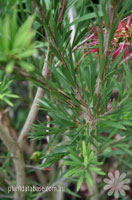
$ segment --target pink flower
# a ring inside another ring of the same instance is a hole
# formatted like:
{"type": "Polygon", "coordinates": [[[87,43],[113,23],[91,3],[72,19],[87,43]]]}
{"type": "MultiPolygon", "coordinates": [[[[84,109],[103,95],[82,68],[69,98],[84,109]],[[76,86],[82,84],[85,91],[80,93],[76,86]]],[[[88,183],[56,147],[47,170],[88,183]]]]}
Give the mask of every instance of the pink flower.
{"type": "Polygon", "coordinates": [[[113,58],[115,59],[124,49],[126,49],[124,53],[124,55],[128,56],[130,53],[128,49],[127,50],[127,45],[124,43],[122,44],[117,48],[113,54],[113,58]]]}
{"type": "MultiPolygon", "coordinates": [[[[125,51],[123,57],[129,56],[132,49],[132,40],[131,42],[132,36],[132,15],[130,15],[126,21],[126,19],[122,19],[119,23],[119,24],[115,33],[109,49],[109,55],[112,51],[113,53],[113,59],[115,59],[125,48],[125,51]]],[[[99,45],[98,33],[101,32],[99,28],[98,27],[94,27],[93,29],[92,27],[93,32],[94,33],[87,37],[89,42],[85,45],[82,47],[85,48],[87,46],[91,47],[90,52],[92,53],[99,52],[99,50],[98,43],[99,45]]],[[[103,29],[105,34],[105,28],[103,23],[102,26],[103,29]]],[[[85,52],[86,54],[86,51],[85,52]]],[[[88,55],[88,52],[87,53],[88,55]]]]}
{"type": "Polygon", "coordinates": [[[97,48],[92,49],[90,51],[91,53],[98,52],[100,50],[97,48]]]}

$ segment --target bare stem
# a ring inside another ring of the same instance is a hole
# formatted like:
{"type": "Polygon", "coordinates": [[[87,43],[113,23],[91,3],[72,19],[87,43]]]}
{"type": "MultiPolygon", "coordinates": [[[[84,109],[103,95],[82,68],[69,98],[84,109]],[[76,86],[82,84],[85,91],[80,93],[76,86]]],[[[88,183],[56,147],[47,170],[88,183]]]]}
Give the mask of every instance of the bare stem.
{"type": "Polygon", "coordinates": [[[132,54],[129,55],[122,60],[119,64],[120,65],[127,61],[131,58],[132,58],[132,54]]]}
{"type": "Polygon", "coordinates": [[[63,20],[64,15],[68,2],[68,0],[62,0],[62,8],[60,10],[59,15],[57,20],[57,24],[61,23],[63,20]]]}
{"type": "MultiPolygon", "coordinates": [[[[24,142],[24,139],[28,134],[31,127],[31,126],[35,120],[38,112],[39,106],[39,99],[43,99],[42,98],[44,94],[44,90],[42,88],[38,87],[36,94],[34,99],[30,110],[27,118],[22,130],[21,131],[18,139],[18,143],[20,147],[22,147],[24,142]]],[[[48,60],[49,53],[49,49],[48,49],[46,57],[42,71],[42,75],[45,77],[49,76],[48,75],[49,69],[47,64],[48,60]]]]}
{"type": "Polygon", "coordinates": [[[88,185],[88,189],[91,197],[90,200],[98,200],[98,195],[97,182],[97,174],[96,174],[92,172],[91,174],[93,181],[93,187],[92,187],[88,185]]]}
{"type": "MultiPolygon", "coordinates": [[[[7,131],[6,130],[0,120],[0,137],[3,142],[11,153],[15,168],[16,174],[16,185],[17,187],[21,187],[25,185],[26,178],[25,171],[25,166],[24,162],[23,153],[19,147],[17,143],[13,138],[9,132],[7,131]]],[[[16,192],[15,195],[14,199],[17,200],[24,200],[25,198],[25,193],[23,192],[16,192]]]]}

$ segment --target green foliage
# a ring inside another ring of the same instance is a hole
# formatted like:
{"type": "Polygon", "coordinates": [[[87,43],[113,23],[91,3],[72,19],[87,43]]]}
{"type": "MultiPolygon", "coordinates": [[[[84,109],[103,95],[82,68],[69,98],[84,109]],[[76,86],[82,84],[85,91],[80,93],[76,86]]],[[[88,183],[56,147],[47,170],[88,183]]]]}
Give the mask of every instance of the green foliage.
{"type": "Polygon", "coordinates": [[[0,19],[0,64],[5,66],[6,64],[6,71],[9,73],[13,72],[15,66],[19,66],[23,68],[24,70],[31,71],[35,68],[34,67],[31,63],[28,63],[27,58],[33,55],[34,54],[35,56],[37,52],[36,51],[35,47],[36,43],[35,42],[31,43],[34,36],[35,36],[35,32],[31,28],[34,20],[34,16],[29,17],[19,28],[17,23],[18,19],[17,11],[16,9],[12,15],[12,16],[7,15],[3,18],[5,19],[0,19]],[[21,61],[24,59],[26,61],[21,61]]]}
{"type": "Polygon", "coordinates": [[[10,100],[10,98],[18,98],[18,95],[12,94],[12,93],[9,89],[10,86],[12,82],[12,80],[8,80],[8,77],[6,76],[2,76],[1,74],[0,79],[0,101],[2,101],[9,105],[9,106],[13,106],[13,104],[10,100]]]}
{"type": "MultiPolygon", "coordinates": [[[[18,86],[16,82],[13,83],[20,91],[23,86],[26,88],[25,97],[22,101],[17,103],[14,113],[19,113],[15,123],[19,124],[26,119],[22,119],[26,117],[25,106],[30,105],[34,96],[34,87],[41,87],[44,91],[43,98],[39,99],[40,111],[37,120],[32,126],[30,132],[29,141],[32,140],[35,147],[32,155],[28,161],[39,165],[40,169],[44,170],[48,167],[55,166],[58,170],[53,178],[56,182],[60,177],[64,177],[68,183],[68,181],[77,183],[77,192],[79,191],[83,183],[86,182],[90,188],[94,189],[93,175],[103,177],[109,170],[107,163],[107,159],[116,159],[118,166],[122,169],[121,163],[127,169],[131,169],[132,155],[131,135],[132,123],[132,96],[131,61],[125,61],[125,49],[114,59],[110,48],[115,32],[121,19],[130,14],[132,5],[131,0],[123,2],[123,6],[116,1],[110,12],[109,1],[102,0],[99,4],[95,4],[88,0],[69,0],[63,12],[61,12],[65,1],[41,0],[32,1],[28,0],[22,1],[0,1],[1,8],[7,7],[1,11],[0,26],[0,69],[7,73],[4,77],[0,77],[0,100],[11,106],[14,106],[10,99],[19,97],[12,93],[10,89],[12,81],[12,74],[15,80],[21,79],[22,86],[18,86]],[[87,40],[93,33],[94,29],[98,40],[97,47],[99,51],[92,54],[87,40]],[[43,77],[42,72],[42,68],[48,51],[48,61],[46,61],[49,71],[47,77],[43,77]],[[72,23],[69,20],[69,10],[73,7],[75,10],[75,18],[72,23]],[[75,33],[74,36],[71,27],[75,26],[75,33]],[[6,8],[9,8],[9,14],[7,14],[6,8]],[[73,41],[71,45],[71,36],[73,36],[73,41]],[[113,96],[116,90],[117,96],[113,96]],[[30,81],[30,86],[26,80],[30,81]],[[65,172],[61,169],[65,167],[65,172]],[[109,14],[113,15],[113,19],[109,14]],[[48,115],[48,119],[44,117],[48,115]],[[23,84],[22,80],[26,81],[23,84]]],[[[66,188],[66,192],[77,197],[79,195],[66,188]]],[[[38,194],[28,194],[30,199],[35,198],[38,194]]],[[[99,188],[102,188],[102,182],[99,188]]],[[[115,2],[111,1],[112,5],[115,2]]],[[[24,94],[20,92],[21,96],[24,94]]]]}
{"type": "Polygon", "coordinates": [[[82,148],[80,152],[78,152],[78,155],[73,149],[69,148],[68,151],[68,158],[69,156],[70,160],[69,159],[65,161],[64,160],[64,165],[66,165],[70,166],[69,170],[65,175],[65,177],[71,176],[76,177],[76,176],[79,177],[78,183],[77,186],[77,191],[79,190],[84,180],[84,176],[89,185],[93,186],[93,183],[92,178],[90,174],[91,172],[95,172],[96,174],[105,175],[105,174],[101,169],[96,166],[101,165],[102,165],[102,162],[98,162],[96,152],[92,151],[90,147],[90,142],[86,147],[86,145],[85,141],[82,141],[82,148]]]}
{"type": "MultiPolygon", "coordinates": [[[[78,192],[84,180],[86,180],[90,186],[93,186],[93,182],[91,174],[94,173],[101,175],[105,174],[98,165],[102,166],[105,157],[107,157],[105,152],[109,149],[109,155],[118,155],[118,151],[114,154],[112,154],[112,148],[115,147],[119,148],[119,155],[125,155],[126,151],[130,153],[129,146],[124,145],[129,133],[130,129],[127,127],[131,126],[131,101],[130,95],[127,101],[128,93],[125,88],[126,82],[128,77],[127,87],[129,87],[129,94],[131,94],[131,89],[129,85],[130,81],[130,75],[128,67],[118,66],[119,63],[122,58],[124,51],[113,61],[112,55],[106,56],[104,53],[104,36],[102,26],[102,18],[103,16],[106,28],[109,29],[109,18],[107,11],[106,3],[102,3],[102,9],[99,13],[96,6],[92,3],[90,6],[93,8],[94,12],[84,15],[76,19],[72,24],[66,25],[66,22],[61,25],[63,28],[63,34],[60,28],[55,25],[53,21],[56,20],[54,10],[53,13],[48,13],[50,6],[50,0],[46,10],[44,27],[46,30],[48,35],[50,50],[55,56],[54,62],[49,66],[52,73],[52,80],[45,80],[50,89],[46,90],[46,94],[42,101],[40,99],[41,111],[47,112],[51,120],[50,122],[37,124],[33,126],[33,131],[30,137],[33,139],[41,139],[50,136],[50,141],[43,153],[44,161],[41,165],[42,168],[49,167],[62,159],[64,165],[69,166],[67,171],[65,177],[74,177],[78,178],[77,189],[78,192]],[[99,57],[90,54],[89,47],[88,50],[88,56],[82,58],[83,54],[82,50],[74,51],[75,61],[73,59],[72,53],[73,49],[78,42],[83,39],[83,35],[85,32],[85,23],[80,32],[77,27],[72,48],[65,45],[69,40],[59,40],[59,38],[64,38],[64,33],[67,33],[67,38],[70,37],[69,27],[74,24],[80,27],[80,22],[82,25],[85,20],[94,19],[96,16],[96,22],[101,31],[98,33],[99,43],[99,57]],[[117,101],[113,100],[110,113],[108,110],[108,105],[112,94],[114,90],[118,90],[119,95],[117,101]],[[124,139],[118,142],[112,141],[112,137],[118,134],[124,139]],[[123,75],[123,81],[121,86],[117,80],[118,76],[123,75]],[[54,65],[57,61],[61,61],[59,67],[55,68],[54,65]],[[102,132],[107,132],[109,136],[105,137],[102,136],[102,132]],[[47,26],[47,22],[49,19],[52,25],[47,26]],[[99,85],[99,93],[97,93],[97,82],[99,85]],[[54,38],[55,44],[49,42],[54,38]],[[121,150],[119,143],[122,141],[122,148],[121,150]],[[61,50],[62,54],[60,54],[59,49],[61,50]]],[[[119,13],[119,14],[109,33],[108,41],[111,42],[119,21],[124,17],[124,12],[128,9],[127,4],[119,13]]]]}

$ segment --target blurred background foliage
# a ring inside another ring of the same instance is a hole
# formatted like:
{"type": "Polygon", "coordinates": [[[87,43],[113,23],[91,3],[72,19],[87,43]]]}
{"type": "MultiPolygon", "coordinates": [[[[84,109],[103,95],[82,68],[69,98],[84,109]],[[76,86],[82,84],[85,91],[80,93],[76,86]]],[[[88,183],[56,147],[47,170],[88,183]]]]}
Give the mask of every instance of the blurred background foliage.
{"type": "MultiPolygon", "coordinates": [[[[30,0],[0,0],[0,102],[0,117],[4,122],[6,127],[12,132],[14,137],[18,137],[18,133],[22,128],[29,111],[36,92],[36,87],[41,86],[46,92],[44,98],[40,101],[41,107],[35,123],[27,140],[28,144],[31,144],[33,151],[30,156],[25,154],[27,168],[28,184],[32,184],[41,185],[35,173],[36,169],[28,166],[36,166],[42,169],[42,174],[46,180],[47,184],[57,182],[65,174],[67,185],[65,192],[68,194],[63,197],[65,199],[89,199],[88,195],[87,186],[84,182],[85,177],[91,187],[93,182],[89,172],[92,171],[99,175],[99,190],[103,192],[102,176],[105,170],[106,174],[113,165],[118,165],[119,169],[127,172],[132,177],[130,172],[131,168],[132,145],[128,142],[132,139],[131,133],[132,107],[131,88],[132,84],[131,77],[131,61],[124,63],[121,67],[117,67],[121,57],[117,58],[114,64],[111,64],[112,56],[108,58],[108,70],[106,74],[108,79],[108,85],[102,84],[99,102],[95,93],[95,86],[98,75],[96,68],[98,62],[97,55],[84,56],[84,49],[79,49],[74,53],[75,59],[75,63],[72,54],[72,50],[89,35],[92,34],[91,25],[100,26],[99,21],[103,15],[101,4],[106,3],[105,0],[96,1],[84,0],[69,0],[62,23],[58,23],[58,12],[61,8],[63,1],[41,0],[34,1],[30,0]],[[92,112],[95,118],[99,119],[96,125],[97,131],[97,135],[92,137],[89,131],[89,122],[85,123],[87,119],[83,114],[82,103],[85,108],[85,103],[90,106],[93,102],[92,112]],[[54,54],[53,62],[48,61],[49,67],[52,73],[51,79],[47,80],[43,78],[41,72],[49,45],[51,50],[49,57],[54,54]],[[76,26],[76,31],[72,45],[70,45],[71,35],[71,25],[69,21],[68,14],[71,7],[73,7],[75,12],[75,18],[72,24],[76,26]],[[108,104],[112,104],[113,109],[109,116],[102,115],[107,111],[108,104]],[[123,139],[119,143],[112,140],[117,135],[123,139]],[[97,148],[97,153],[91,149],[91,144],[97,148]],[[113,91],[118,91],[118,95],[113,97],[113,91]],[[116,111],[117,105],[124,100],[120,107],[116,111]],[[97,20],[96,8],[100,18],[97,20]],[[59,67],[54,67],[59,61],[59,67]],[[76,182],[78,182],[77,187],[78,194],[76,191],[76,182]],[[81,101],[82,96],[86,102],[81,101]],[[62,160],[64,163],[58,163],[62,160]],[[63,169],[69,169],[64,172],[63,169]],[[44,13],[46,18],[44,21],[44,13]],[[62,61],[65,57],[65,62],[62,61]],[[47,121],[47,114],[49,118],[47,121]]],[[[1,152],[1,168],[3,176],[10,176],[5,179],[11,181],[9,177],[14,180],[13,167],[10,152],[7,153],[5,147],[1,144],[0,148],[1,152]]],[[[123,18],[130,15],[132,6],[126,6],[128,0],[119,1],[117,16],[123,18]],[[121,11],[125,6],[126,8],[122,14],[121,11]]],[[[8,182],[5,182],[3,177],[1,195],[5,193],[8,182]]],[[[28,193],[26,198],[36,200],[38,194],[32,193],[28,193]]],[[[131,198],[131,190],[126,198],[121,197],[121,199],[127,199],[131,198]]],[[[106,200],[107,196],[103,193],[101,198],[106,200]]],[[[54,198],[47,195],[50,200],[54,198]]],[[[46,198],[42,196],[38,199],[46,198]]],[[[10,199],[5,197],[1,197],[4,199],[10,199]]],[[[99,44],[101,47],[101,38],[99,44]]]]}

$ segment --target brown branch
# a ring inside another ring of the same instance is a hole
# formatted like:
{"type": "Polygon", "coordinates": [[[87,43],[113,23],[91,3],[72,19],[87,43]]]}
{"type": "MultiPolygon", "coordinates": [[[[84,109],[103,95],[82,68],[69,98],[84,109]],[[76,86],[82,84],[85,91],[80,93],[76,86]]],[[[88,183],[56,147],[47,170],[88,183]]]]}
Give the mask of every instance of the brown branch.
{"type": "Polygon", "coordinates": [[[62,4],[61,2],[62,5],[59,12],[57,22],[57,24],[61,23],[63,21],[64,15],[68,2],[68,0],[62,0],[62,4]]]}
{"type": "MultiPolygon", "coordinates": [[[[5,128],[1,122],[0,120],[0,137],[3,142],[8,149],[11,153],[12,158],[14,163],[16,175],[16,185],[17,187],[21,187],[25,185],[26,178],[25,171],[25,166],[24,161],[23,154],[17,143],[10,134],[5,128]]],[[[17,199],[21,200],[24,200],[25,198],[25,193],[23,192],[18,192],[18,190],[15,194],[15,195],[14,199],[19,200],[17,199]]]]}

